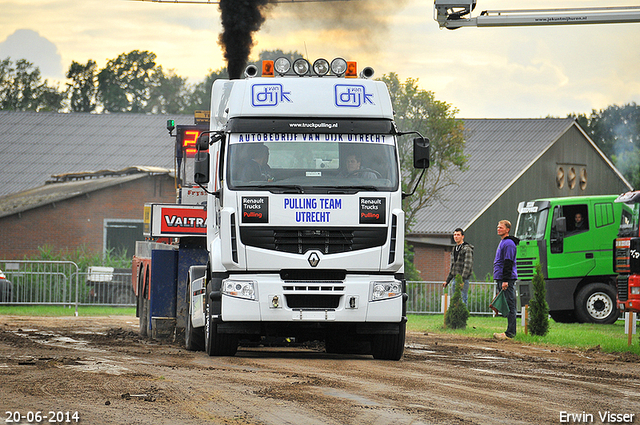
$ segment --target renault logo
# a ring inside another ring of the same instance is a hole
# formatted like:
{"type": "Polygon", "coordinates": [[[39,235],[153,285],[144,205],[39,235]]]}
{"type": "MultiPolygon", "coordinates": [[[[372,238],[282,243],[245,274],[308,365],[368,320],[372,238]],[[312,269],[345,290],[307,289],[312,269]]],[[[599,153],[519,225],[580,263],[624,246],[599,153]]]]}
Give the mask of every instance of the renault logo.
{"type": "Polygon", "coordinates": [[[317,253],[315,252],[313,252],[309,255],[308,260],[309,264],[313,267],[316,267],[318,264],[320,260],[320,259],[317,253]]]}

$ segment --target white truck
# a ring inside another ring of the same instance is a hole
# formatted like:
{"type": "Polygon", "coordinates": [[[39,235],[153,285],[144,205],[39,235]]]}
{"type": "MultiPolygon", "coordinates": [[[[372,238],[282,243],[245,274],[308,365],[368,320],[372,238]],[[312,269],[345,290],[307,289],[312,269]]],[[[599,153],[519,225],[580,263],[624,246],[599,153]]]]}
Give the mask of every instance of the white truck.
{"type": "MultiPolygon", "coordinates": [[[[297,341],[324,340],[328,353],[370,352],[377,359],[399,360],[403,355],[406,323],[406,300],[404,272],[404,229],[403,198],[396,129],[389,92],[384,83],[368,79],[374,71],[366,67],[358,78],[355,74],[357,64],[339,58],[330,63],[320,59],[312,65],[302,58],[292,64],[287,60],[263,61],[261,77],[255,67],[248,66],[245,79],[215,81],[212,92],[210,132],[198,140],[194,180],[205,187],[208,194],[206,226],[207,265],[190,267],[188,283],[189,317],[186,324],[185,340],[188,350],[204,349],[210,355],[235,355],[240,340],[257,341],[265,337],[285,337],[297,341]]],[[[427,168],[429,164],[429,142],[424,137],[413,138],[415,168],[427,168]]]]}

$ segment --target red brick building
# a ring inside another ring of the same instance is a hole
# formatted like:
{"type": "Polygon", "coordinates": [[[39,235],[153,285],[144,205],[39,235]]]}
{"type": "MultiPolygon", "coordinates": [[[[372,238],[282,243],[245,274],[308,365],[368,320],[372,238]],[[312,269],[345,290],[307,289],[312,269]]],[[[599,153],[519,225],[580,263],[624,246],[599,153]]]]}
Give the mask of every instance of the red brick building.
{"type": "Polygon", "coordinates": [[[99,253],[111,249],[126,249],[128,254],[133,254],[136,240],[142,240],[143,213],[144,203],[175,203],[174,158],[176,137],[167,130],[167,119],[175,120],[176,125],[193,124],[195,117],[186,115],[108,114],[0,111],[0,191],[0,259],[21,259],[38,253],[38,248],[48,246],[55,252],[67,250],[73,251],[81,247],[99,253]]]}
{"type": "Polygon", "coordinates": [[[48,184],[40,187],[0,198],[0,259],[21,259],[37,255],[40,247],[50,246],[56,252],[60,250],[74,250],[82,246],[90,252],[121,251],[126,249],[128,255],[133,255],[136,240],[142,240],[143,208],[145,203],[175,203],[174,177],[167,170],[132,167],[117,173],[80,173],[74,175],[75,180],[48,184]]]}
{"type": "Polygon", "coordinates": [[[444,281],[449,272],[450,262],[450,256],[451,248],[447,246],[429,245],[416,245],[413,247],[414,255],[414,265],[419,272],[422,279],[428,281],[444,281]]]}

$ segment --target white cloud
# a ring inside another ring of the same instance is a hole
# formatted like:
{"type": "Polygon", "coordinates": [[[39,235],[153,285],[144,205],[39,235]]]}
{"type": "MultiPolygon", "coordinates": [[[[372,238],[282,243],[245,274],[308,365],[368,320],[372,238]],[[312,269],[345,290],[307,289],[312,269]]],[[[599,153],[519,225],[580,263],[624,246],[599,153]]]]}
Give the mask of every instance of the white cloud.
{"type": "Polygon", "coordinates": [[[28,29],[18,29],[4,40],[0,42],[0,58],[4,59],[9,57],[13,63],[20,59],[25,59],[39,68],[43,79],[52,79],[59,80],[64,78],[64,72],[62,64],[61,56],[56,47],[52,42],[41,36],[35,31],[28,29]]]}
{"type": "MultiPolygon", "coordinates": [[[[439,29],[433,18],[433,2],[429,0],[361,0],[342,3],[329,10],[326,4],[282,4],[272,8],[263,27],[256,35],[252,57],[256,58],[260,50],[295,50],[309,55],[309,59],[343,57],[374,68],[377,76],[396,71],[401,79],[418,78],[421,87],[435,92],[436,98],[459,108],[461,117],[537,117],[549,115],[564,116],[571,112],[579,113],[640,100],[640,24],[587,25],[583,26],[491,28],[464,28],[453,31],[439,29]]],[[[84,63],[93,58],[101,68],[108,60],[135,49],[152,51],[165,69],[174,68],[178,74],[194,81],[204,78],[210,69],[225,67],[220,46],[216,43],[221,29],[218,6],[112,0],[16,0],[3,3],[3,12],[0,16],[0,42],[19,29],[31,29],[53,44],[61,58],[63,73],[73,60],[84,63]]],[[[487,9],[605,6],[603,0],[531,0],[524,5],[508,0],[479,0],[474,16],[487,9]]],[[[616,5],[633,4],[638,0],[618,0],[616,5]]]]}

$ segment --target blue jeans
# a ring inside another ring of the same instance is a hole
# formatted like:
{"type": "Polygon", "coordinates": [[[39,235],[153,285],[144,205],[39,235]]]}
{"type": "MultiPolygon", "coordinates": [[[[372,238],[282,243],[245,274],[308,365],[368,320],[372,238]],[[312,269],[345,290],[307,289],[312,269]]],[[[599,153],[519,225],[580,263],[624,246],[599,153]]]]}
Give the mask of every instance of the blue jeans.
{"type": "MultiPolygon", "coordinates": [[[[465,279],[467,280],[463,280],[463,287],[461,291],[461,295],[463,303],[466,305],[468,304],[469,279],[465,279]]],[[[455,291],[455,280],[456,279],[452,280],[448,286],[449,289],[450,299],[452,298],[455,291]]]]}
{"type": "MultiPolygon", "coordinates": [[[[517,312],[516,297],[515,284],[516,280],[507,280],[508,286],[505,292],[505,297],[507,301],[509,308],[509,312],[507,318],[507,329],[505,333],[507,337],[511,338],[515,337],[516,333],[516,318],[517,312]]],[[[502,289],[502,280],[496,282],[496,289],[499,293],[502,289]]]]}

